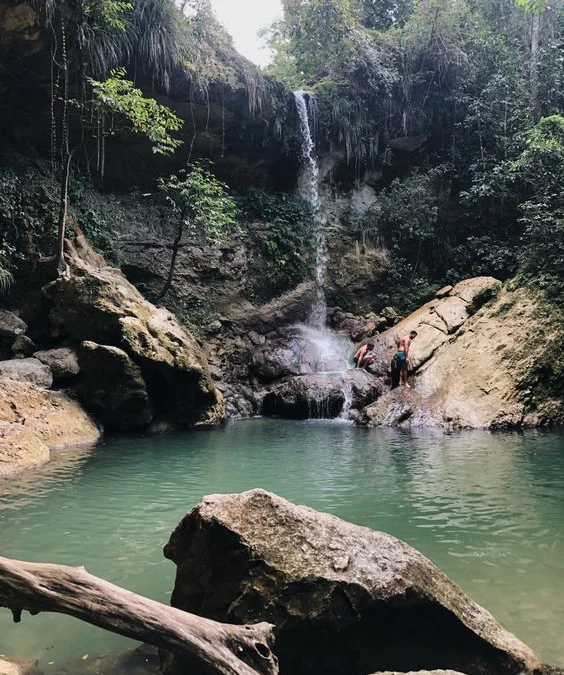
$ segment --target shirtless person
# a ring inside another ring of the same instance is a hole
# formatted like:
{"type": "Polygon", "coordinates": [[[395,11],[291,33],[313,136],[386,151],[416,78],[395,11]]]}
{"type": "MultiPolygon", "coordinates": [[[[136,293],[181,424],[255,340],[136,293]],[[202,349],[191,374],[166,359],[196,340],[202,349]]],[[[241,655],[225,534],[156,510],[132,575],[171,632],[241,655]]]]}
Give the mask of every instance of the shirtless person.
{"type": "Polygon", "coordinates": [[[406,387],[411,388],[407,382],[408,370],[408,358],[410,345],[412,341],[417,335],[417,331],[413,330],[408,334],[400,338],[397,351],[392,360],[392,387],[396,386],[400,383],[406,387]],[[399,378],[394,378],[394,372],[398,373],[399,370],[399,378]]]}
{"type": "Polygon", "coordinates": [[[354,355],[353,360],[356,364],[356,368],[365,368],[369,365],[373,363],[375,359],[373,354],[369,353],[374,350],[374,343],[370,342],[369,343],[360,347],[354,355]]]}

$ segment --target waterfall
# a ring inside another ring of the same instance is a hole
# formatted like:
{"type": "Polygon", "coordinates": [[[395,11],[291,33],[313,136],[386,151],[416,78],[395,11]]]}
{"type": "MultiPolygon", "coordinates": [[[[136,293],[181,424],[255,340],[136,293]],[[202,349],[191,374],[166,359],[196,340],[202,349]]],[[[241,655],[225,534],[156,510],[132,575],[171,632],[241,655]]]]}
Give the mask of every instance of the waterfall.
{"type": "Polygon", "coordinates": [[[294,93],[298,115],[301,140],[302,170],[299,186],[300,196],[310,203],[313,213],[313,239],[315,251],[315,274],[316,296],[309,320],[310,325],[320,330],[324,329],[326,314],[326,303],[324,287],[326,261],[325,256],[325,222],[320,208],[319,185],[319,172],[312,129],[315,123],[315,113],[316,101],[312,95],[303,91],[298,91],[294,93]]]}

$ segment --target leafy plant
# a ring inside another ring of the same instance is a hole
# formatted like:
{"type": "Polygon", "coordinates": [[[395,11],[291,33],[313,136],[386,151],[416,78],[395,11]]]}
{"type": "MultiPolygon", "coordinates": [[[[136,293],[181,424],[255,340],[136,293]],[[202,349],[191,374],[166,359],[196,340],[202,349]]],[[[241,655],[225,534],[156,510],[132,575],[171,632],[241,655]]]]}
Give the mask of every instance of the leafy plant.
{"type": "MultiPolygon", "coordinates": [[[[178,117],[166,106],[159,104],[155,99],[145,97],[142,91],[134,86],[132,81],[125,79],[125,69],[121,68],[112,70],[109,78],[102,82],[89,78],[88,81],[92,88],[95,110],[101,115],[110,117],[112,113],[122,116],[128,123],[134,132],[144,134],[151,141],[154,153],[169,154],[181,145],[182,141],[172,137],[170,132],[179,130],[184,122],[178,117]]],[[[114,123],[105,133],[110,134],[116,133],[121,128],[114,123]]]]}
{"type": "Polygon", "coordinates": [[[191,239],[202,237],[211,242],[217,244],[224,242],[236,229],[236,204],[227,192],[227,186],[218,181],[209,171],[199,164],[194,164],[190,168],[168,178],[159,180],[159,188],[164,194],[177,226],[177,231],[172,246],[172,256],[168,277],[157,299],[163,298],[172,284],[176,260],[182,238],[185,234],[191,239]]]}
{"type": "Polygon", "coordinates": [[[311,244],[311,227],[313,216],[310,205],[299,197],[285,193],[269,193],[253,187],[246,195],[240,204],[243,215],[248,224],[247,231],[247,241],[250,248],[255,252],[256,262],[260,270],[250,290],[257,299],[265,301],[288,290],[308,277],[313,267],[311,244]]]}

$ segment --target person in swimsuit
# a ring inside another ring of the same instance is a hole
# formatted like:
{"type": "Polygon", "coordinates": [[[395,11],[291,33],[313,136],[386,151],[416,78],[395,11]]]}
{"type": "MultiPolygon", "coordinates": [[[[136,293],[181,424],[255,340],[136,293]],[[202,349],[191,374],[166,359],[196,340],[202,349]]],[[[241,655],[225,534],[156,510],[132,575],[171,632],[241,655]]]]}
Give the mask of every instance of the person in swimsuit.
{"type": "Polygon", "coordinates": [[[369,343],[360,347],[354,355],[353,359],[357,368],[365,368],[369,365],[373,363],[375,359],[373,354],[371,353],[374,348],[374,343],[370,342],[369,343]]]}
{"type": "Polygon", "coordinates": [[[398,349],[393,357],[391,370],[392,374],[392,388],[395,388],[401,384],[402,385],[411,388],[407,382],[408,372],[408,358],[410,345],[412,341],[417,335],[417,331],[413,330],[409,334],[400,338],[398,345],[398,349]]]}

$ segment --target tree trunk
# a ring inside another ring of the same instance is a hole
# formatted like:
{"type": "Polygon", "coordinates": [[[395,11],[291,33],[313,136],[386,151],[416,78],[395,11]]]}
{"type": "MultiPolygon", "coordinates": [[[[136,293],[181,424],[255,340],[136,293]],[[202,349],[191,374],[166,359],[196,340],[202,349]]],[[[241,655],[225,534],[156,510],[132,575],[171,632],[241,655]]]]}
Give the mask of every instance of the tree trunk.
{"type": "Polygon", "coordinates": [[[16,622],[20,622],[22,611],[27,610],[33,615],[44,610],[67,614],[107,630],[193,658],[210,673],[224,675],[278,675],[278,663],[270,648],[274,641],[272,626],[266,623],[243,626],[223,624],[182,611],[143,597],[89,574],[82,566],[77,568],[59,565],[23,562],[0,557],[0,605],[10,609],[16,622]]]}
{"type": "Polygon", "coordinates": [[[172,251],[172,255],[167,279],[162,289],[156,298],[156,300],[161,300],[171,287],[175,269],[176,260],[180,246],[184,228],[183,221],[183,217],[178,220],[177,233],[173,242],[172,251]]]}
{"type": "Polygon", "coordinates": [[[55,255],[55,261],[58,272],[61,272],[64,266],[64,243],[66,227],[66,221],[68,209],[68,186],[71,162],[75,149],[74,147],[71,152],[67,153],[64,159],[61,172],[60,192],[59,213],[58,224],[57,247],[55,255]]]}
{"type": "Polygon", "coordinates": [[[539,80],[539,55],[540,33],[540,11],[535,10],[532,14],[531,56],[530,57],[530,84],[531,110],[534,123],[539,119],[539,102],[538,98],[539,80]]]}

